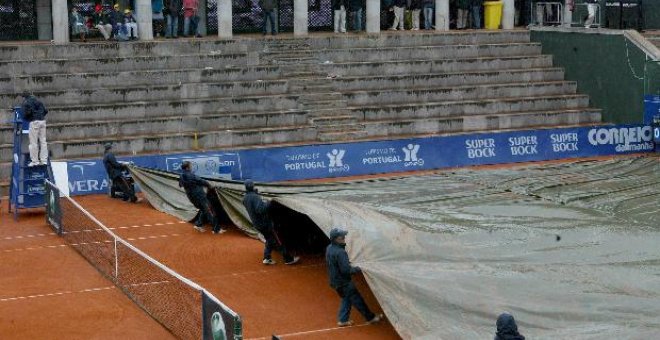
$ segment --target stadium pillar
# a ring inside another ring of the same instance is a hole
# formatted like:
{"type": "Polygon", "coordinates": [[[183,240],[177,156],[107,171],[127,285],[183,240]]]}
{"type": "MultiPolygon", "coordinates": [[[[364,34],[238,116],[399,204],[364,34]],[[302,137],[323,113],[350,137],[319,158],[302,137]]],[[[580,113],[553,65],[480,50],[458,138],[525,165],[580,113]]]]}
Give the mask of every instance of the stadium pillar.
{"type": "Polygon", "coordinates": [[[381,11],[380,4],[381,4],[380,0],[366,0],[366,33],[380,33],[380,16],[381,11]]]}
{"type": "Polygon", "coordinates": [[[515,5],[514,0],[503,0],[502,26],[502,29],[513,29],[515,22],[515,5]]]}
{"type": "Polygon", "coordinates": [[[136,0],[135,6],[135,10],[137,18],[138,24],[138,34],[139,40],[146,41],[150,41],[154,39],[153,34],[153,29],[151,0],[136,0]]]}
{"type": "Polygon", "coordinates": [[[69,43],[69,20],[68,13],[67,0],[52,0],[52,9],[53,31],[53,39],[54,43],[60,44],[69,43]]]}
{"type": "Polygon", "coordinates": [[[52,26],[52,15],[51,0],[37,0],[36,5],[37,16],[38,34],[38,40],[52,40],[53,36],[52,26]]]}
{"type": "Polygon", "coordinates": [[[449,30],[450,15],[449,14],[449,0],[435,0],[435,31],[444,31],[449,30]]]}
{"type": "Polygon", "coordinates": [[[294,36],[303,36],[308,34],[308,0],[294,0],[294,36]]]}
{"type": "Polygon", "coordinates": [[[198,31],[199,31],[201,35],[206,36],[207,34],[207,1],[205,0],[200,0],[199,3],[198,13],[199,19],[199,26],[198,31]]]}
{"type": "Polygon", "coordinates": [[[232,0],[218,0],[217,5],[218,34],[219,38],[232,38],[233,34],[232,17],[232,0]]]}

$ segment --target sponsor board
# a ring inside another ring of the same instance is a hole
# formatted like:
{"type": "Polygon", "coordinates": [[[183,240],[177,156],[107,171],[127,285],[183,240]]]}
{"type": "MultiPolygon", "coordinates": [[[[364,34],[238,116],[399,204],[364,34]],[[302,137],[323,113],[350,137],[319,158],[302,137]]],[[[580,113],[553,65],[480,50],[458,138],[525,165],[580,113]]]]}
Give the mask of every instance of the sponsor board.
{"type": "MultiPolygon", "coordinates": [[[[238,180],[250,178],[259,181],[266,182],[354,176],[479,165],[512,163],[647,152],[654,151],[654,131],[651,125],[624,125],[620,126],[603,126],[483,133],[410,139],[257,149],[236,151],[127,157],[120,160],[134,162],[136,165],[178,172],[183,161],[191,161],[195,172],[203,176],[228,178],[238,180]]],[[[107,192],[108,182],[100,158],[96,160],[68,162],[68,187],[72,195],[107,192]]]]}

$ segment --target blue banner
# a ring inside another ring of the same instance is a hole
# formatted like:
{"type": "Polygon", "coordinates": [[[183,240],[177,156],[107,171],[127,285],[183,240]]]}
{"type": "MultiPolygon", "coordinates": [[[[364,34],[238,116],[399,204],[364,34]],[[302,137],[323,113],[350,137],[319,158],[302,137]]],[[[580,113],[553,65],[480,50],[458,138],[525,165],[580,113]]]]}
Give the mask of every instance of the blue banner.
{"type": "Polygon", "coordinates": [[[645,95],[644,102],[644,117],[643,124],[647,125],[651,125],[656,117],[660,120],[660,95],[645,95]]]}
{"type": "MultiPolygon", "coordinates": [[[[242,150],[231,152],[210,152],[130,157],[119,159],[133,162],[137,165],[179,172],[182,160],[192,161],[195,172],[200,175],[241,180],[250,178],[256,181],[267,182],[341,177],[437,169],[478,165],[514,163],[647,152],[654,152],[654,129],[649,125],[626,125],[514,131],[510,132],[481,133],[396,140],[346,143],[242,150]]],[[[99,159],[68,162],[67,167],[70,194],[75,195],[107,192],[108,180],[99,155],[99,159]]]]}

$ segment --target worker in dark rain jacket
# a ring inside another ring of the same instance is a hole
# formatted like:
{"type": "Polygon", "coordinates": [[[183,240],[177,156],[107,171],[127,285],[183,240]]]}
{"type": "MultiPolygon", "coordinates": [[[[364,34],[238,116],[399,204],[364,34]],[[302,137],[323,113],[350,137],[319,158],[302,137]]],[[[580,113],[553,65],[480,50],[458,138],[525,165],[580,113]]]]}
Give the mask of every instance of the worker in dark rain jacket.
{"type": "Polygon", "coordinates": [[[129,199],[132,203],[136,203],[138,199],[135,194],[133,185],[129,184],[125,177],[123,175],[123,171],[127,169],[126,165],[118,162],[115,157],[112,151],[112,144],[107,142],[104,146],[104,150],[103,163],[108,176],[111,181],[111,187],[119,188],[123,194],[123,201],[128,201],[129,199]]]}
{"type": "Polygon", "coordinates": [[[184,188],[186,194],[191,203],[199,210],[199,213],[195,223],[194,229],[200,232],[205,232],[204,223],[209,222],[213,225],[213,234],[220,234],[226,231],[220,227],[219,221],[213,213],[204,188],[211,188],[211,184],[207,181],[193,174],[191,163],[185,160],[181,166],[182,172],[179,179],[179,186],[184,188]]]}
{"type": "Polygon", "coordinates": [[[345,238],[348,232],[338,228],[333,228],[330,233],[330,239],[331,243],[326,250],[326,259],[330,285],[335,290],[341,298],[341,303],[338,315],[338,327],[344,327],[353,325],[353,321],[349,319],[352,305],[364,316],[368,323],[377,323],[383,318],[382,314],[375,315],[367,306],[352,280],[352,275],[361,272],[360,268],[350,264],[349,258],[345,248],[346,247],[345,238]]]}
{"type": "Polygon", "coordinates": [[[497,332],[493,340],[525,340],[525,337],[518,332],[518,328],[514,318],[511,314],[507,313],[502,313],[498,318],[496,324],[497,332]]]}
{"type": "Polygon", "coordinates": [[[265,239],[264,257],[262,263],[266,265],[272,265],[277,263],[270,257],[273,250],[280,251],[286,264],[291,265],[298,263],[301,258],[295,257],[288,253],[283,245],[274,229],[274,224],[269,215],[269,210],[271,202],[263,200],[254,187],[254,182],[246,179],[245,184],[246,194],[243,200],[243,204],[247,211],[253,226],[262,234],[265,239]]]}

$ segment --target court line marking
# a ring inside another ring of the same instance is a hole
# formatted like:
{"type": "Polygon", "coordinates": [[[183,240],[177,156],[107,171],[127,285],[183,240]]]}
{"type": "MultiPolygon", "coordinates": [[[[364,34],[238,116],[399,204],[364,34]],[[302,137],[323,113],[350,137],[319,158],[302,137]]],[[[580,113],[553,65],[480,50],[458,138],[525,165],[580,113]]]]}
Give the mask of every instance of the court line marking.
{"type": "MultiPolygon", "coordinates": [[[[115,286],[105,286],[101,287],[89,288],[76,291],[64,291],[52,293],[35,294],[33,295],[23,296],[4,298],[0,299],[0,303],[3,302],[8,302],[22,300],[32,299],[37,298],[59,296],[73,294],[104,291],[107,290],[112,290],[118,288],[115,286]]],[[[130,287],[143,286],[163,284],[169,283],[171,281],[165,280],[166,281],[161,281],[145,282],[127,285],[130,287]]]]}
{"type": "MultiPolygon", "coordinates": [[[[299,332],[286,334],[276,334],[277,337],[285,338],[286,337],[293,337],[307,335],[317,333],[328,332],[338,330],[348,329],[369,326],[373,324],[363,323],[365,324],[360,324],[351,326],[343,327],[336,327],[306,331],[299,332]]],[[[252,338],[247,338],[244,340],[268,340],[272,339],[271,335],[266,337],[252,338]]]]}
{"type": "MultiPolygon", "coordinates": [[[[117,227],[107,228],[111,230],[128,229],[147,227],[160,226],[166,226],[178,224],[185,224],[189,222],[183,221],[177,221],[175,222],[163,222],[147,224],[117,227]]],[[[24,235],[9,236],[1,238],[0,241],[18,240],[22,239],[43,237],[50,236],[55,236],[57,233],[52,232],[48,233],[39,233],[24,235]]],[[[99,231],[103,229],[98,228],[94,229],[86,230],[87,232],[94,231],[99,231]]],[[[71,233],[78,233],[82,231],[75,231],[71,233]]]]}
{"type": "MultiPolygon", "coordinates": [[[[43,249],[52,249],[68,247],[72,247],[91,244],[111,243],[115,241],[112,240],[106,240],[102,241],[82,243],[68,244],[67,243],[55,245],[41,246],[37,246],[22,248],[10,249],[2,250],[3,253],[8,253],[25,251],[43,249]]],[[[173,234],[154,235],[141,237],[131,238],[127,238],[124,240],[130,241],[156,239],[171,237],[177,237],[182,235],[178,234],[173,234]]]]}
{"type": "Polygon", "coordinates": [[[38,294],[33,295],[4,298],[0,299],[0,302],[8,302],[22,300],[32,299],[37,298],[59,296],[73,294],[104,291],[107,290],[116,289],[116,286],[106,286],[104,287],[100,287],[84,289],[76,291],[64,291],[52,293],[38,294]]]}

